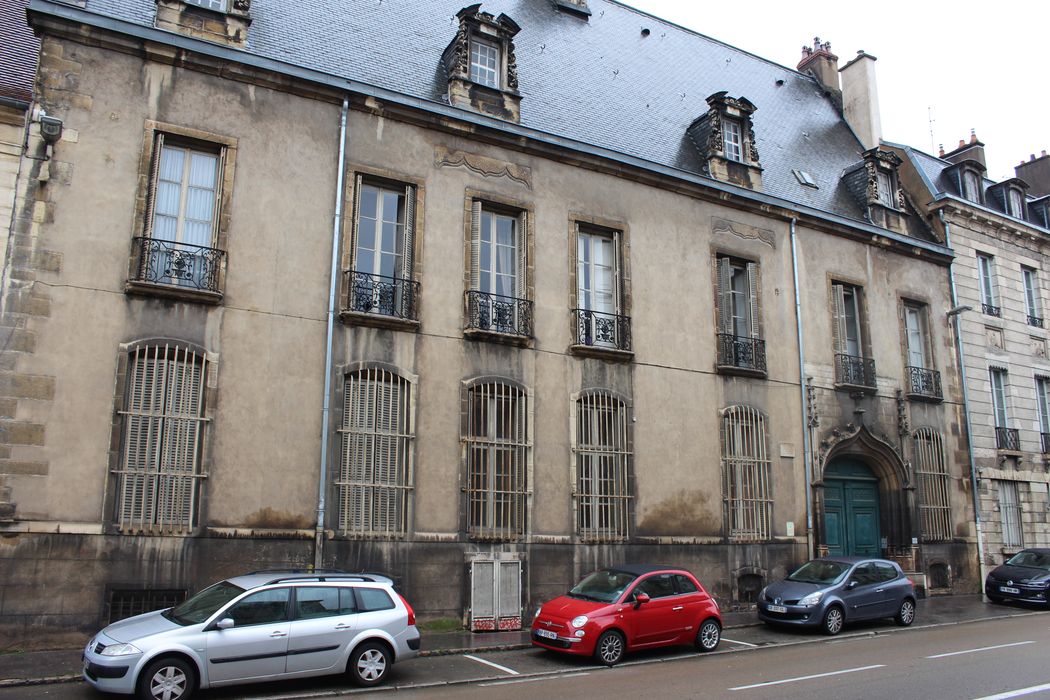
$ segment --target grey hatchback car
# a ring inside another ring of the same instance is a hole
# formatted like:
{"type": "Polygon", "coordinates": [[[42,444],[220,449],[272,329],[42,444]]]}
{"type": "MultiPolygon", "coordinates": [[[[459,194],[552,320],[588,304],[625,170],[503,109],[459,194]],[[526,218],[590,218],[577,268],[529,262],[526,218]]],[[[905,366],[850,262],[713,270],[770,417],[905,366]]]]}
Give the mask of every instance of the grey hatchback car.
{"type": "Polygon", "coordinates": [[[385,680],[392,664],[418,655],[420,640],[412,608],[393,588],[389,578],[373,574],[264,571],[231,578],[208,587],[176,607],[132,617],[107,626],[88,642],[83,654],[83,678],[100,691],[137,695],[142,700],[188,700],[195,690],[237,684],[345,673],[358,685],[373,686],[385,680]]]}
{"type": "Polygon", "coordinates": [[[769,585],[760,592],[758,603],[758,617],[768,624],[818,627],[826,634],[837,635],[847,622],[888,617],[893,617],[899,625],[906,626],[914,622],[916,597],[913,584],[896,563],[887,560],[858,557],[830,557],[811,560],[800,567],[783,580],[769,585]]]}

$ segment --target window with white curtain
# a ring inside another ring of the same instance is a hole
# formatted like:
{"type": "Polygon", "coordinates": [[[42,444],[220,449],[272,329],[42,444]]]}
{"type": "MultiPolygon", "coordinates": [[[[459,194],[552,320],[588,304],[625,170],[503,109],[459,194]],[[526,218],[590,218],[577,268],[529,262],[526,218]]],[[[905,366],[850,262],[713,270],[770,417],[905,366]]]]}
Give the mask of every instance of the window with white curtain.
{"type": "Polygon", "coordinates": [[[1024,198],[1021,191],[1012,188],[1008,190],[1007,202],[1008,200],[1008,213],[1015,218],[1023,218],[1024,212],[1024,198]]]}
{"type": "Polygon", "coordinates": [[[950,489],[950,482],[942,435],[931,428],[921,428],[915,432],[913,440],[913,457],[920,499],[921,533],[924,541],[950,541],[952,537],[952,525],[949,493],[950,489]]]}
{"type": "Polygon", "coordinates": [[[1028,324],[1033,326],[1042,327],[1043,323],[1043,315],[1041,299],[1041,290],[1037,271],[1033,268],[1021,266],[1025,295],[1025,300],[1028,324]]]}
{"type": "Polygon", "coordinates": [[[977,174],[971,171],[964,171],[963,176],[963,196],[969,201],[980,204],[982,200],[981,193],[981,179],[977,174]]]}
{"type": "Polygon", "coordinates": [[[738,541],[760,541],[772,537],[772,521],[773,501],[771,463],[768,453],[765,420],[761,412],[750,406],[733,406],[724,410],[722,418],[722,459],[724,513],[728,538],[738,541]]]}
{"type": "Polygon", "coordinates": [[[576,418],[574,451],[576,478],[576,510],[577,532],[583,539],[593,541],[616,541],[626,539],[630,533],[629,521],[631,450],[629,430],[631,424],[626,403],[608,391],[596,391],[580,397],[576,402],[576,418]]]}
{"type": "Polygon", "coordinates": [[[999,317],[1001,313],[998,302],[998,293],[996,281],[993,256],[978,252],[977,257],[979,285],[983,313],[999,317]]]}

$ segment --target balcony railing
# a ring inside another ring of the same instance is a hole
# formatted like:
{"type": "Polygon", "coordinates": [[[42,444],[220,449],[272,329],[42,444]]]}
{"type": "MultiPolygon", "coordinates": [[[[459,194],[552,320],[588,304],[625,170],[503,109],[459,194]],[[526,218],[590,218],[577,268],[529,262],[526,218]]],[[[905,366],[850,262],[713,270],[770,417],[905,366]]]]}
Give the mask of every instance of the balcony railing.
{"type": "Polygon", "coordinates": [[[136,257],[132,270],[132,282],[139,282],[175,286],[188,289],[220,293],[220,273],[225,255],[224,250],[147,237],[136,237],[133,241],[133,253],[136,257]]]}
{"type": "Polygon", "coordinates": [[[993,316],[997,317],[1001,317],[1001,308],[998,306],[986,303],[982,303],[982,311],[984,314],[993,316]]]}
{"type": "Polygon", "coordinates": [[[1034,327],[1043,328],[1044,326],[1044,319],[1041,317],[1028,314],[1027,319],[1028,324],[1034,327]]]}
{"type": "Polygon", "coordinates": [[[908,366],[906,370],[908,378],[910,395],[933,399],[942,399],[942,394],[940,372],[922,367],[908,366]]]}
{"type": "Polygon", "coordinates": [[[467,310],[467,328],[472,329],[528,337],[532,337],[533,327],[533,304],[530,300],[470,290],[466,292],[467,310]]]}
{"type": "Polygon", "coordinates": [[[1050,454],[1050,433],[1041,433],[1041,445],[1043,454],[1050,454]]]}
{"type": "Polygon", "coordinates": [[[728,367],[758,371],[763,373],[767,371],[765,345],[765,340],[724,333],[718,333],[718,356],[717,361],[719,367],[728,367]]]}
{"type": "Polygon", "coordinates": [[[875,388],[876,382],[875,364],[874,360],[840,353],[835,355],[836,363],[835,367],[837,383],[842,384],[868,388],[875,388]]]}
{"type": "Polygon", "coordinates": [[[352,312],[379,315],[408,320],[417,320],[416,302],[419,291],[419,283],[410,280],[358,272],[350,270],[345,272],[347,279],[347,301],[346,310],[352,312]]]}
{"type": "Polygon", "coordinates": [[[1020,451],[1020,447],[1019,430],[1011,428],[995,427],[997,447],[998,449],[1014,451],[1020,451]]]}
{"type": "Polygon", "coordinates": [[[574,309],[573,313],[576,321],[574,344],[629,352],[631,348],[631,325],[629,316],[611,314],[582,309],[574,309]]]}

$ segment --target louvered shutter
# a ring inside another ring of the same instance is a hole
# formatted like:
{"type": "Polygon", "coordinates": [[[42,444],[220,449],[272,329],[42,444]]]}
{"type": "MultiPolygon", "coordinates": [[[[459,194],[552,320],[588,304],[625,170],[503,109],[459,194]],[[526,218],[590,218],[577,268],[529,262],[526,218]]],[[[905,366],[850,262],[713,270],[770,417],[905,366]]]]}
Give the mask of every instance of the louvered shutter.
{"type": "Polygon", "coordinates": [[[747,263],[746,270],[749,294],[749,309],[750,333],[752,338],[760,338],[759,294],[758,289],[758,267],[756,263],[747,263]]]}
{"type": "Polygon", "coordinates": [[[528,242],[530,238],[529,231],[529,218],[527,212],[521,212],[517,221],[517,234],[516,238],[517,254],[517,271],[513,296],[522,299],[528,298],[527,263],[528,242]]]}
{"type": "Polygon", "coordinates": [[[415,212],[415,189],[411,186],[406,186],[404,193],[405,201],[405,211],[403,251],[401,276],[406,280],[413,280],[413,272],[414,236],[415,212]]]}
{"type": "MultiPolygon", "coordinates": [[[[474,199],[471,206],[470,239],[471,240],[470,253],[470,289],[479,291],[480,279],[481,215],[482,215],[481,202],[474,199]]],[[[480,290],[488,292],[489,290],[480,290]]]]}
{"type": "Polygon", "coordinates": [[[622,255],[621,251],[622,235],[620,232],[615,232],[612,237],[613,257],[613,271],[614,305],[614,313],[618,315],[625,315],[624,306],[624,292],[622,279],[622,255]]]}
{"type": "Polygon", "coordinates": [[[734,333],[732,313],[732,296],[730,287],[732,278],[732,271],[729,257],[718,258],[717,268],[719,328],[720,332],[732,335],[734,333]]]}
{"type": "Polygon", "coordinates": [[[147,199],[147,206],[146,219],[144,227],[144,236],[151,237],[153,232],[153,226],[156,202],[156,196],[159,177],[160,166],[164,144],[164,134],[157,132],[155,135],[151,160],[147,199]]]}
{"type": "Polygon", "coordinates": [[[844,354],[847,352],[846,345],[847,331],[846,333],[846,319],[844,289],[843,285],[839,284],[833,284],[832,289],[833,321],[832,328],[834,351],[838,354],[844,354]]]}
{"type": "Polygon", "coordinates": [[[212,224],[211,241],[208,245],[213,248],[218,247],[218,236],[222,212],[222,203],[224,187],[223,185],[226,171],[227,151],[227,147],[222,147],[219,152],[218,156],[217,169],[215,183],[215,197],[212,224]]]}

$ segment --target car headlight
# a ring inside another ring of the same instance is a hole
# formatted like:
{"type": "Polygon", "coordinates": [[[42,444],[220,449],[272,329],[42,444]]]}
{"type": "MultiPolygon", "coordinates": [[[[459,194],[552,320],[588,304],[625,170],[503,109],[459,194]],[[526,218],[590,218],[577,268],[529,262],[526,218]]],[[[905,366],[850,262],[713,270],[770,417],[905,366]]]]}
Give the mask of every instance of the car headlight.
{"type": "Polygon", "coordinates": [[[817,591],[806,596],[799,601],[799,605],[808,607],[816,605],[821,599],[824,593],[823,591],[817,591]]]}
{"type": "Polygon", "coordinates": [[[576,617],[571,620],[571,625],[576,628],[580,628],[584,626],[588,621],[588,617],[585,615],[581,615],[576,617]]]}
{"type": "Polygon", "coordinates": [[[143,653],[137,647],[129,643],[123,643],[121,644],[115,644],[104,647],[100,653],[103,656],[110,656],[112,657],[139,654],[143,653]]]}
{"type": "Polygon", "coordinates": [[[767,589],[769,587],[763,587],[760,591],[758,595],[758,599],[761,600],[765,598],[767,589]]]}
{"type": "Polygon", "coordinates": [[[542,610],[542,606],[538,606],[536,610],[534,615],[534,619],[539,617],[541,613],[542,610]]]}

